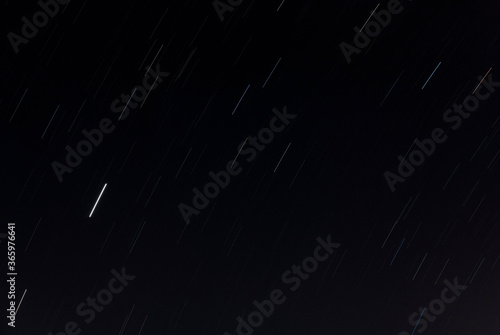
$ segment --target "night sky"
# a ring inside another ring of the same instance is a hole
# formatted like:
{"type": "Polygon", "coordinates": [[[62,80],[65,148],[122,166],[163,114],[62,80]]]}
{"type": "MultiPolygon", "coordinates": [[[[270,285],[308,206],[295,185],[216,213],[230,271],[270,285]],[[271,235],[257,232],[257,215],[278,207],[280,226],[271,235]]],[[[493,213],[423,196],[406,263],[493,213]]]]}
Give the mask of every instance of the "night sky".
{"type": "Polygon", "coordinates": [[[144,335],[163,334],[264,335],[347,334],[351,335],[470,334],[498,335],[500,331],[500,147],[500,34],[498,1],[445,0],[323,1],[281,0],[127,1],[6,0],[0,15],[4,41],[0,63],[1,201],[0,221],[2,334],[80,335],[144,335]],[[14,235],[15,275],[9,275],[8,240],[14,235]],[[10,302],[15,300],[15,323],[8,319],[10,302]],[[15,298],[9,295],[11,277],[15,282],[15,298]]]}

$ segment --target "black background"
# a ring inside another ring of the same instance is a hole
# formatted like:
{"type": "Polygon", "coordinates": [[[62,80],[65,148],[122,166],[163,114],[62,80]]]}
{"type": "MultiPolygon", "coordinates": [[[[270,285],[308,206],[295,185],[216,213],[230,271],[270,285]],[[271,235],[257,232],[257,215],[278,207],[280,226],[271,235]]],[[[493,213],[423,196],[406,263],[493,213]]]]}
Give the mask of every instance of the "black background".
{"type": "MultiPolygon", "coordinates": [[[[397,334],[401,331],[413,332],[407,317],[440,296],[444,279],[472,284],[425,330],[426,334],[497,334],[500,328],[499,277],[498,142],[500,93],[492,94],[455,132],[441,119],[444,111],[471,93],[491,67],[492,78],[500,81],[498,1],[403,1],[403,9],[369,46],[347,63],[338,45],[343,41],[352,44],[355,26],[362,27],[378,1],[284,1],[257,1],[245,0],[221,22],[210,1],[122,1],[116,3],[71,0],[16,55],[6,35],[10,32],[20,34],[23,16],[30,18],[40,8],[35,1],[9,1],[3,6],[1,24],[4,37],[0,106],[2,165],[2,231],[6,231],[8,222],[16,222],[16,303],[27,289],[13,328],[2,325],[9,333],[42,334],[62,332],[67,321],[78,321],[82,334],[234,334],[237,325],[236,318],[255,310],[251,301],[267,299],[274,288],[284,289],[287,299],[253,334],[397,334]],[[209,180],[208,171],[219,171],[238,154],[238,144],[268,125],[273,108],[283,109],[298,116],[250,164],[240,160],[243,172],[186,226],[177,205],[192,203],[192,187],[202,188],[209,180]],[[405,155],[415,139],[427,138],[437,126],[447,130],[448,139],[392,193],[382,173],[398,171],[397,155],[405,155]],[[50,164],[54,161],[64,162],[66,145],[76,148],[84,129],[96,128],[103,117],[112,119],[117,128],[59,184],[50,164]],[[318,237],[330,236],[343,246],[293,293],[281,281],[282,273],[312,254],[318,237]],[[111,102],[141,84],[145,71],[162,47],[154,63],[171,74],[122,122],[110,108],[111,102]],[[108,285],[112,270],[124,268],[136,277],[88,326],[75,312],[76,306],[108,285]],[[106,182],[107,186],[91,218],[89,214],[106,182]],[[440,61],[440,65],[423,90],[421,89],[440,61]],[[250,86],[233,115],[233,111],[249,84],[250,86]],[[290,142],[277,171],[273,172],[290,142]]],[[[5,239],[1,245],[5,256],[2,268],[2,308],[7,316],[7,252],[5,239]]],[[[385,9],[388,2],[381,2],[378,10],[385,9]]]]}

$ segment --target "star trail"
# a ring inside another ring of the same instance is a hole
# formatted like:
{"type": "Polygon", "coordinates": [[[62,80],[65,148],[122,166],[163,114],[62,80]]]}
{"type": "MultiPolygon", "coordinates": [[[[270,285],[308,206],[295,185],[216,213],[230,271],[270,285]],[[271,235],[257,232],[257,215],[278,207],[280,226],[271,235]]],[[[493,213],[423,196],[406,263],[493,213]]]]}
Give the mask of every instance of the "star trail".
{"type": "Polygon", "coordinates": [[[3,316],[0,334],[89,335],[209,334],[214,335],[334,335],[498,334],[500,330],[500,207],[500,38],[498,1],[363,0],[359,1],[272,0],[145,1],[5,0],[1,11],[4,45],[0,65],[1,178],[0,255],[2,260],[0,293],[3,316]]]}

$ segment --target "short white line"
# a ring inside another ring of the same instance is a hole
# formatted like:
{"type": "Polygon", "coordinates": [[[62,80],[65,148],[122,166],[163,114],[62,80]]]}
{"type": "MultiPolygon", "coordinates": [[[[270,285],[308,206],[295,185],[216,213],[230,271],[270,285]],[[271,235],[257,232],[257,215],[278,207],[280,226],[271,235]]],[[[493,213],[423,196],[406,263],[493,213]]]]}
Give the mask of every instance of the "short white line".
{"type": "Polygon", "coordinates": [[[274,173],[275,173],[281,162],[288,149],[291,144],[290,142],[286,149],[280,160],[277,165],[273,172],[274,173]]]}
{"type": "Polygon", "coordinates": [[[429,81],[437,69],[441,64],[441,62],[439,62],[439,63],[434,70],[424,85],[423,84],[422,91],[426,85],[429,81]]]}
{"type": "Polygon", "coordinates": [[[493,268],[496,264],[498,260],[500,257],[500,255],[499,255],[496,260],[491,269],[493,269],[493,268]]]}
{"type": "Polygon", "coordinates": [[[24,97],[28,90],[27,88],[23,95],[14,112],[9,121],[9,125],[10,124],[21,103],[24,97]]]}
{"type": "Polygon", "coordinates": [[[263,86],[261,87],[264,88],[267,83],[269,79],[273,73],[275,69],[281,60],[281,59],[280,57],[275,66],[266,80],[263,86]]]}
{"type": "Polygon", "coordinates": [[[138,70],[141,70],[142,67],[150,53],[156,43],[157,39],[156,38],[154,42],[153,43],[153,44],[146,55],[143,61],[139,67],[138,70]]]}
{"type": "Polygon", "coordinates": [[[42,218],[40,218],[34,231],[26,247],[25,252],[26,252],[33,237],[40,223],[42,218]]]}
{"type": "Polygon", "coordinates": [[[151,38],[160,24],[163,19],[169,8],[167,8],[165,12],[163,14],[156,26],[151,35],[149,38],[150,40],[151,38]]]}
{"type": "Polygon", "coordinates": [[[435,286],[437,282],[441,276],[442,272],[443,274],[444,269],[446,266],[449,260],[448,258],[440,273],[435,283],[434,284],[435,286]]]}
{"type": "Polygon", "coordinates": [[[105,184],[95,204],[89,216],[89,219],[93,213],[93,212],[95,209],[99,200],[100,200],[100,198],[102,195],[107,185],[108,184],[105,184]]]}
{"type": "Polygon", "coordinates": [[[140,335],[144,326],[145,323],[147,319],[148,315],[146,315],[146,317],[141,327],[140,331],[138,335],[140,335]]]}
{"type": "Polygon", "coordinates": [[[414,280],[418,272],[426,257],[428,253],[427,252],[423,259],[418,269],[417,270],[417,271],[412,279],[413,280],[414,280]]]}
{"type": "Polygon", "coordinates": [[[364,27],[368,22],[373,15],[379,6],[380,4],[380,2],[372,12],[371,14],[365,23],[359,31],[360,32],[362,31],[364,27]]]}
{"type": "Polygon", "coordinates": [[[247,137],[244,142],[236,156],[235,159],[234,159],[232,164],[231,165],[231,169],[236,160],[242,149],[246,143],[246,142],[248,139],[247,137]]]}
{"type": "Polygon", "coordinates": [[[277,10],[278,12],[284,2],[286,0],[283,0],[279,7],[278,8],[277,10]]]}
{"type": "Polygon", "coordinates": [[[176,179],[179,174],[184,164],[192,149],[192,146],[189,151],[181,165],[175,177],[176,179]]]}
{"type": "Polygon", "coordinates": [[[247,88],[240,99],[237,105],[233,111],[232,115],[234,115],[234,113],[238,107],[240,103],[247,91],[250,86],[250,83],[247,87],[247,88]]]}
{"type": "Polygon", "coordinates": [[[136,88],[135,88],[132,94],[127,102],[126,106],[124,108],[118,120],[121,120],[121,116],[122,116],[130,101],[134,95],[136,90],[136,88]]]}
{"type": "Polygon", "coordinates": [[[482,79],[478,85],[477,86],[472,93],[473,94],[474,94],[483,81],[490,71],[491,71],[492,67],[490,67],[490,68],[486,74],[482,79]]]}
{"type": "Polygon", "coordinates": [[[176,81],[180,78],[186,67],[189,62],[194,54],[196,52],[197,48],[194,48],[188,57],[186,61],[180,71],[177,77],[176,76],[176,81]]]}
{"type": "Polygon", "coordinates": [[[146,76],[157,57],[163,47],[163,44],[162,44],[157,54],[153,60],[151,64],[148,68],[145,75],[146,76]]]}
{"type": "Polygon", "coordinates": [[[145,207],[146,207],[150,200],[160,180],[162,176],[160,174],[160,176],[157,182],[154,187],[152,192],[145,205],[145,207]]]}
{"type": "Polygon", "coordinates": [[[143,102],[140,107],[141,109],[143,105],[148,97],[156,82],[159,77],[157,76],[153,84],[147,94],[143,102]]]}
{"type": "Polygon", "coordinates": [[[71,127],[72,129],[74,123],[78,117],[78,116],[82,109],[86,101],[85,99],[77,114],[70,127],[68,130],[68,134],[71,130],[71,127]]]}
{"type": "Polygon", "coordinates": [[[17,315],[17,313],[20,307],[24,297],[27,291],[27,289],[25,289],[25,290],[18,306],[15,312],[15,315],[17,315]]]}
{"type": "Polygon", "coordinates": [[[54,117],[59,107],[59,104],[55,111],[46,128],[42,135],[41,139],[43,139],[44,136],[54,117]]]}
{"type": "Polygon", "coordinates": [[[399,219],[397,220],[396,220],[390,231],[385,240],[382,246],[383,249],[388,239],[394,228],[397,223],[398,223],[399,219]]]}

